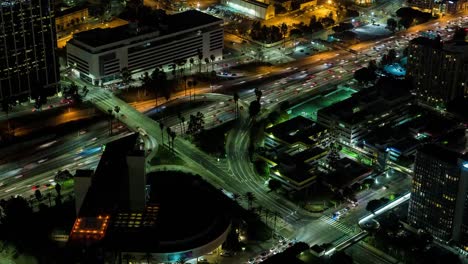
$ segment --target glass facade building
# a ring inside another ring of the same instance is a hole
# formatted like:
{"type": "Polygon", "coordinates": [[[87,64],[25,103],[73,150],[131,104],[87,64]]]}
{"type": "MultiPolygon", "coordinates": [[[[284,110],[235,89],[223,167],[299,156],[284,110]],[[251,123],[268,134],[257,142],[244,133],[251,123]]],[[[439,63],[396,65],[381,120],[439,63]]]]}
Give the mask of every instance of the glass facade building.
{"type": "Polygon", "coordinates": [[[39,96],[49,96],[57,92],[59,78],[58,65],[58,61],[55,54],[56,43],[55,26],[55,21],[53,7],[53,0],[2,0],[0,3],[0,101],[4,98],[10,98],[16,100],[25,100],[29,97],[35,98],[39,96]]]}
{"type": "Polygon", "coordinates": [[[466,223],[467,219],[465,216],[467,204],[468,184],[468,170],[462,166],[466,163],[467,157],[457,152],[452,151],[440,146],[432,144],[424,145],[418,152],[415,161],[413,183],[409,208],[408,221],[414,227],[423,229],[439,239],[446,241],[455,240],[463,243],[464,237],[462,233],[462,229],[466,229],[466,223]]]}

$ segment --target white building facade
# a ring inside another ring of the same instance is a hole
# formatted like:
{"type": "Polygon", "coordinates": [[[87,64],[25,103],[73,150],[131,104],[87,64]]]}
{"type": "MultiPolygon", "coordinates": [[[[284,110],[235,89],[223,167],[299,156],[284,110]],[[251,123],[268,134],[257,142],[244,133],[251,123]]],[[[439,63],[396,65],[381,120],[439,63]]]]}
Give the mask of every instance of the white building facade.
{"type": "Polygon", "coordinates": [[[68,64],[81,79],[94,85],[103,85],[119,79],[121,70],[125,67],[133,74],[153,71],[157,67],[162,67],[167,70],[169,64],[186,60],[187,66],[191,57],[199,64],[199,53],[205,58],[215,57],[215,61],[222,59],[224,33],[223,28],[223,20],[195,10],[185,12],[169,16],[168,24],[157,29],[139,28],[135,23],[111,29],[97,29],[77,34],[67,45],[67,56],[68,64]]]}

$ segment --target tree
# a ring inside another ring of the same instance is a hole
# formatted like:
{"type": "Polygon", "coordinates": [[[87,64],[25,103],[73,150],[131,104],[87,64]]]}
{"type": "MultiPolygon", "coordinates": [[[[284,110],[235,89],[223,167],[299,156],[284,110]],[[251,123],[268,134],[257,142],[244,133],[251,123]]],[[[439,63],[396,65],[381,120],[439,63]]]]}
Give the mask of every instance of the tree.
{"type": "Polygon", "coordinates": [[[204,58],[205,65],[206,71],[207,73],[208,71],[208,65],[210,61],[209,58],[204,58]]]}
{"type": "Polygon", "coordinates": [[[127,67],[125,67],[121,69],[120,73],[122,81],[122,83],[126,86],[130,84],[133,81],[131,73],[127,67]]]}
{"type": "Polygon", "coordinates": [[[199,69],[199,73],[201,73],[201,65],[203,57],[203,53],[202,53],[201,49],[198,49],[197,52],[198,59],[199,69]]]}
{"type": "Polygon", "coordinates": [[[252,206],[253,203],[256,199],[255,195],[251,192],[246,192],[245,195],[246,201],[247,199],[248,206],[248,210],[251,210],[252,206]]]}
{"type": "Polygon", "coordinates": [[[260,102],[257,100],[253,101],[252,101],[249,106],[249,114],[251,118],[255,118],[258,114],[260,112],[261,106],[260,102]]]}
{"type": "Polygon", "coordinates": [[[366,210],[374,214],[377,209],[381,207],[382,203],[380,200],[377,200],[373,199],[375,200],[371,200],[367,203],[366,208],[366,210]]]}
{"type": "Polygon", "coordinates": [[[212,67],[212,71],[214,71],[214,62],[216,58],[215,57],[212,53],[210,56],[210,58],[212,67]]]}
{"type": "Polygon", "coordinates": [[[270,179],[268,183],[268,186],[271,191],[275,191],[279,189],[280,187],[281,189],[281,182],[278,182],[280,181],[274,179],[270,179]]]}
{"type": "Polygon", "coordinates": [[[199,112],[198,111],[196,115],[190,115],[190,117],[188,123],[188,127],[186,133],[190,135],[198,135],[204,128],[204,117],[203,113],[199,112]]]}
{"type": "MultiPolygon", "coordinates": [[[[143,88],[144,92],[145,97],[147,93],[147,89],[150,88],[153,83],[153,81],[148,72],[144,72],[140,77],[141,85],[140,87],[143,88]]],[[[139,91],[138,92],[139,94],[139,91]]]]}
{"type": "Polygon", "coordinates": [[[194,63],[194,58],[190,58],[189,61],[190,69],[190,73],[192,73],[192,67],[194,63]]]}
{"type": "Polygon", "coordinates": [[[36,189],[34,193],[35,197],[37,200],[37,201],[41,201],[43,197],[41,191],[38,189],[36,189]]]}
{"type": "Polygon", "coordinates": [[[387,20],[387,28],[392,31],[395,31],[397,27],[398,23],[397,22],[394,18],[390,18],[388,19],[387,20]]]}
{"type": "Polygon", "coordinates": [[[58,182],[55,186],[55,189],[57,193],[57,196],[61,196],[61,186],[58,182]]]}
{"type": "Polygon", "coordinates": [[[256,88],[255,88],[254,92],[258,102],[259,102],[261,98],[263,93],[262,92],[260,89],[256,88]]]}
{"type": "Polygon", "coordinates": [[[162,139],[162,143],[164,143],[164,124],[160,121],[158,121],[161,132],[162,139]]]}
{"type": "Polygon", "coordinates": [[[286,35],[288,31],[288,27],[286,23],[282,23],[280,27],[280,31],[282,35],[283,41],[283,45],[284,47],[284,43],[286,36],[286,35]]]}
{"type": "Polygon", "coordinates": [[[113,120],[114,118],[113,111],[112,109],[108,109],[107,112],[108,112],[109,122],[109,134],[112,135],[113,129],[113,120]]]}
{"type": "Polygon", "coordinates": [[[377,76],[376,76],[375,72],[366,67],[364,67],[354,72],[354,79],[361,83],[369,83],[375,81],[377,76]]]}

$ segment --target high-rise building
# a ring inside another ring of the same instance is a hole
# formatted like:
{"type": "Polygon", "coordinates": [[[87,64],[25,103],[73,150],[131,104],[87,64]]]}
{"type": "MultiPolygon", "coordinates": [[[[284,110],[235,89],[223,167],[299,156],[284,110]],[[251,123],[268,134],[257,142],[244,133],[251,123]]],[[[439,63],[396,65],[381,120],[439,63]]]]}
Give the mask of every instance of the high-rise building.
{"type": "Polygon", "coordinates": [[[24,100],[29,97],[36,98],[39,96],[48,96],[54,94],[57,90],[59,78],[58,63],[55,53],[56,43],[54,10],[53,9],[53,0],[1,0],[0,6],[0,100],[8,97],[14,99],[24,100]]]}
{"type": "Polygon", "coordinates": [[[468,95],[468,47],[467,43],[452,42],[443,44],[439,38],[431,39],[423,37],[418,37],[411,41],[408,48],[408,54],[407,75],[415,87],[417,96],[421,99],[435,105],[444,105],[453,100],[468,95]]]}
{"type": "Polygon", "coordinates": [[[420,228],[425,230],[441,240],[448,241],[452,240],[461,243],[464,247],[467,242],[466,235],[468,228],[466,216],[468,201],[468,155],[450,150],[438,145],[432,144],[427,144],[420,149],[417,153],[415,162],[413,182],[409,207],[408,220],[410,224],[416,228],[420,228]]]}

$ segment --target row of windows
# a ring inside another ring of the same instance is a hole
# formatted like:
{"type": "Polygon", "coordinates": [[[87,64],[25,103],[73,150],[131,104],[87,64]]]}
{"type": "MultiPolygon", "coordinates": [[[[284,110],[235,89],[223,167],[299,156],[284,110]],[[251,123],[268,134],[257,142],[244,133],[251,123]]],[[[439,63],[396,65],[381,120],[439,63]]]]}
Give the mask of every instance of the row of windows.
{"type": "Polygon", "coordinates": [[[150,60],[152,61],[165,60],[163,61],[169,60],[167,61],[172,62],[175,60],[183,58],[187,58],[193,56],[195,56],[197,52],[197,48],[200,49],[201,47],[201,43],[199,43],[199,46],[193,46],[181,47],[180,49],[176,49],[163,53],[161,53],[158,49],[154,52],[143,57],[138,57],[137,59],[131,58],[128,59],[128,63],[129,65],[146,61],[150,60]],[[189,53],[194,55],[186,56],[181,56],[182,53],[189,53]]]}
{"type": "Polygon", "coordinates": [[[187,51],[183,51],[175,52],[174,57],[168,57],[163,54],[163,56],[148,58],[145,59],[147,60],[141,60],[137,62],[132,62],[135,64],[130,64],[130,61],[129,64],[128,69],[132,71],[135,70],[140,69],[151,68],[157,65],[164,65],[172,62],[175,60],[196,56],[197,52],[196,50],[185,50],[187,51]]]}
{"type": "Polygon", "coordinates": [[[136,55],[129,55],[128,59],[129,63],[136,61],[142,58],[145,59],[146,57],[153,56],[157,54],[162,54],[167,53],[168,55],[171,53],[176,53],[181,50],[183,50],[189,48],[193,49],[193,47],[197,47],[197,45],[200,50],[202,46],[202,39],[197,39],[190,42],[182,43],[175,45],[163,47],[156,47],[147,52],[143,53],[140,53],[136,55]]]}

